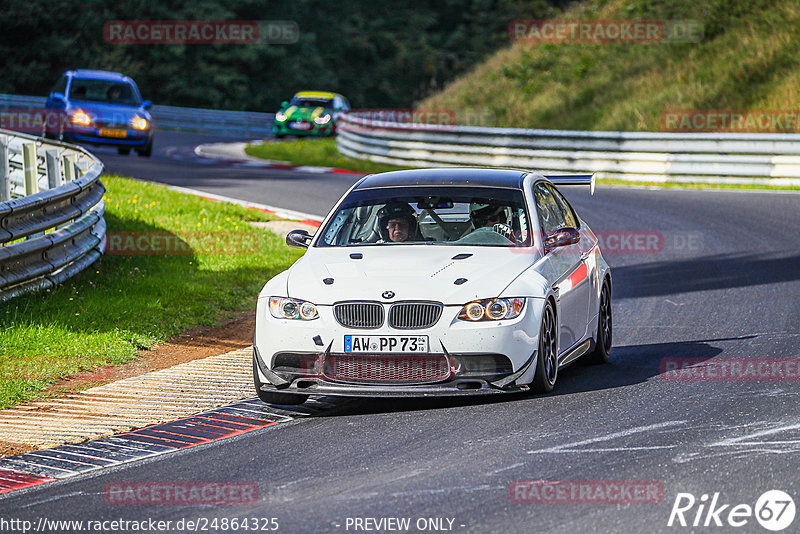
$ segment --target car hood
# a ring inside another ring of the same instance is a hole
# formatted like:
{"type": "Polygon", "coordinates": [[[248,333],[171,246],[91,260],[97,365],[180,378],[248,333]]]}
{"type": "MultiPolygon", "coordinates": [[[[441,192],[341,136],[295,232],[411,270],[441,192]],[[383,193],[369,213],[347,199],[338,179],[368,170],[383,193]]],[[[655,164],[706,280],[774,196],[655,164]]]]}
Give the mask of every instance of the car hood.
{"type": "Polygon", "coordinates": [[[360,300],[387,301],[382,295],[387,291],[395,293],[391,301],[408,300],[432,300],[451,305],[460,305],[479,298],[496,297],[536,259],[530,250],[501,247],[469,247],[422,245],[384,245],[369,247],[312,248],[291,267],[287,281],[288,296],[310,301],[320,305],[329,305],[342,300],[360,300]],[[353,259],[351,255],[362,254],[362,259],[353,259]],[[452,259],[460,254],[469,256],[462,259],[452,259]],[[459,278],[467,279],[459,284],[454,284],[459,278]]]}
{"type": "Polygon", "coordinates": [[[128,124],[135,115],[142,117],[150,121],[151,119],[150,114],[140,107],[85,101],[71,101],[69,108],[71,110],[79,109],[90,115],[95,121],[99,121],[105,123],[111,123],[128,124]]]}
{"type": "Polygon", "coordinates": [[[310,121],[321,115],[328,113],[331,113],[331,109],[320,106],[316,107],[307,107],[289,106],[284,112],[288,120],[303,120],[310,121]]]}

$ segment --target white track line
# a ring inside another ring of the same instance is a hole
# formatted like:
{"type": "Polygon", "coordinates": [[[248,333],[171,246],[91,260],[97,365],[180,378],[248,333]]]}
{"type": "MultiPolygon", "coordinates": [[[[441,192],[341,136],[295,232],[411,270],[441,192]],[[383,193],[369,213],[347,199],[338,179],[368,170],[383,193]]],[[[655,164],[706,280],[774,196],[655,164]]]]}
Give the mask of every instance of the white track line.
{"type": "Polygon", "coordinates": [[[296,211],[268,205],[241,200],[200,190],[171,185],[165,185],[168,189],[184,193],[193,195],[231,203],[246,207],[259,209],[273,212],[280,217],[293,220],[310,220],[322,222],[324,217],[317,215],[296,211]]]}

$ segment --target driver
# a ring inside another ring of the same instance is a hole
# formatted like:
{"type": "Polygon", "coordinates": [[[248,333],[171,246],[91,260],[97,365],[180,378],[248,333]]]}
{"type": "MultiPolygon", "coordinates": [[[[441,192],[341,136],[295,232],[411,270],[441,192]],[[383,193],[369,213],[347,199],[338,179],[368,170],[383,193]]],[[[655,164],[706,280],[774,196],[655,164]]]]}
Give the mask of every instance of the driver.
{"type": "Polygon", "coordinates": [[[474,228],[473,232],[484,231],[492,231],[512,240],[512,229],[509,223],[506,206],[493,202],[487,203],[472,203],[470,207],[470,216],[474,228]]]}
{"type": "Polygon", "coordinates": [[[476,205],[471,206],[470,215],[473,225],[476,229],[486,227],[493,228],[495,224],[499,224],[508,225],[507,216],[504,206],[498,204],[476,205]]]}
{"type": "Polygon", "coordinates": [[[399,202],[393,202],[388,204],[379,210],[378,215],[379,226],[382,242],[405,242],[409,240],[417,240],[418,234],[418,227],[414,210],[407,203],[399,202]]]}
{"type": "Polygon", "coordinates": [[[120,99],[122,92],[120,86],[114,85],[108,89],[107,94],[107,100],[114,102],[120,99]]]}

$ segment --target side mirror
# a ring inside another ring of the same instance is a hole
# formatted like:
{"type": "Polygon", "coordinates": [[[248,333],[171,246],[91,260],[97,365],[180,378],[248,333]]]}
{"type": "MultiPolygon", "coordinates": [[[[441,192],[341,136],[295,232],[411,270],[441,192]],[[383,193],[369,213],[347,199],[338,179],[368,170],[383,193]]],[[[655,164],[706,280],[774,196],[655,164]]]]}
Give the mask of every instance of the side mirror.
{"type": "Polygon", "coordinates": [[[142,102],[142,105],[143,109],[148,110],[152,107],[152,103],[150,100],[146,100],[142,102]]]}
{"type": "Polygon", "coordinates": [[[59,92],[55,92],[50,95],[51,102],[52,101],[61,105],[65,105],[66,103],[66,98],[64,94],[64,93],[59,92]]]}
{"type": "Polygon", "coordinates": [[[310,242],[313,236],[306,231],[307,230],[297,229],[289,232],[286,237],[286,243],[290,246],[296,248],[308,248],[310,242]]]}
{"type": "Polygon", "coordinates": [[[287,108],[289,104],[288,101],[283,101],[281,104],[281,108],[283,109],[287,108]]]}
{"type": "Polygon", "coordinates": [[[571,227],[565,227],[559,229],[552,233],[546,236],[544,243],[545,251],[548,252],[556,248],[567,246],[579,243],[580,239],[580,234],[578,230],[571,227]]]}

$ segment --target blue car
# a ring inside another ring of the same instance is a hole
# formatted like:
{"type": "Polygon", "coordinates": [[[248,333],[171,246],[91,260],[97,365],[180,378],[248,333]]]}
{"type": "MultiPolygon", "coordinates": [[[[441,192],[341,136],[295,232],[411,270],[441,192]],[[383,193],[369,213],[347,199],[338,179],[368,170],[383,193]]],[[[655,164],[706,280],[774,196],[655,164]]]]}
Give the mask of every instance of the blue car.
{"type": "Polygon", "coordinates": [[[129,154],[133,148],[139,156],[148,157],[152,154],[153,137],[152,118],[149,111],[152,102],[142,99],[138,88],[132,79],[119,73],[95,70],[78,69],[65,72],[54,86],[45,104],[48,115],[46,136],[72,143],[116,146],[120,154],[129,154]],[[55,115],[59,120],[49,120],[55,115]]]}

